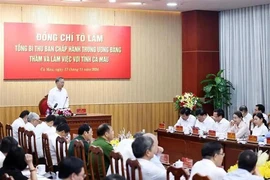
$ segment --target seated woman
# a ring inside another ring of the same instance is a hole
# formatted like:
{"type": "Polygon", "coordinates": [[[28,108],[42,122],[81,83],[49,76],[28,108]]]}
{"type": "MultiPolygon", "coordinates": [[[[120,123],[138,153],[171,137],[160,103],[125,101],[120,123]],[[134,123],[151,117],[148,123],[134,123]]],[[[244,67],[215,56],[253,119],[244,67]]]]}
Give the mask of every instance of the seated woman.
{"type": "Polygon", "coordinates": [[[230,132],[236,133],[235,134],[235,135],[237,139],[247,139],[247,137],[248,137],[250,133],[247,125],[243,120],[243,117],[241,112],[239,111],[235,111],[237,112],[234,112],[233,116],[233,120],[231,120],[230,127],[229,133],[230,132]]]}
{"type": "Polygon", "coordinates": [[[262,113],[258,113],[253,116],[255,126],[253,130],[252,131],[252,135],[257,136],[265,136],[268,132],[268,125],[262,113]]]}
{"type": "Polygon", "coordinates": [[[26,180],[30,179],[33,180],[37,180],[37,177],[36,170],[33,165],[32,160],[32,155],[28,154],[25,154],[23,149],[20,147],[13,147],[8,153],[4,161],[3,166],[0,170],[0,177],[2,177],[5,173],[14,178],[14,180],[26,180]],[[27,164],[30,170],[30,178],[24,176],[21,171],[23,171],[27,166],[27,164]]]}

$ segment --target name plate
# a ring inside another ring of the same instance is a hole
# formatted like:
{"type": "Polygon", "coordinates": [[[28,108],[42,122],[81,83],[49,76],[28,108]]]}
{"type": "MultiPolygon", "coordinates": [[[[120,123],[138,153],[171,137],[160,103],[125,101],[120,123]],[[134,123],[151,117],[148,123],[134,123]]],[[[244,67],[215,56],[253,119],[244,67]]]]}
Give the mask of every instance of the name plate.
{"type": "Polygon", "coordinates": [[[197,128],[193,128],[192,130],[192,134],[197,135],[199,135],[199,129],[197,128]]]}
{"type": "Polygon", "coordinates": [[[216,137],[216,131],[213,130],[209,130],[208,133],[208,135],[212,137],[216,137]]]}
{"type": "Polygon", "coordinates": [[[176,129],[176,131],[181,132],[183,132],[183,126],[178,126],[177,124],[176,129]]]}
{"type": "Polygon", "coordinates": [[[160,123],[159,125],[159,129],[165,129],[165,123],[160,123]]]}
{"type": "Polygon", "coordinates": [[[228,132],[227,135],[227,139],[236,140],[236,138],[235,133],[228,132]]]}
{"type": "Polygon", "coordinates": [[[270,138],[267,138],[267,144],[270,145],[270,138]]]}
{"type": "Polygon", "coordinates": [[[248,139],[248,141],[253,143],[257,143],[257,136],[250,135],[248,139]]]}

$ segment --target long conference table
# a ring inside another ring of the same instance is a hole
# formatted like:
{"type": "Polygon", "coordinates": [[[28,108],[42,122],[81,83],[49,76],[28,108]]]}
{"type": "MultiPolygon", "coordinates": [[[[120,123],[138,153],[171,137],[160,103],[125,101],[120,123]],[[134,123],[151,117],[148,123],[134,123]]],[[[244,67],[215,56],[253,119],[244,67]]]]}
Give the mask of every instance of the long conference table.
{"type": "Polygon", "coordinates": [[[256,143],[252,143],[240,144],[235,141],[225,140],[219,141],[215,138],[201,138],[197,136],[193,135],[185,135],[181,133],[175,133],[177,132],[171,133],[167,132],[166,130],[160,129],[156,130],[160,147],[161,145],[164,149],[164,154],[169,154],[169,160],[171,164],[183,157],[187,157],[188,158],[193,159],[193,163],[202,159],[201,152],[202,147],[204,143],[213,141],[217,141],[221,143],[223,147],[225,154],[223,162],[224,169],[227,171],[229,167],[236,164],[238,157],[239,153],[245,150],[250,149],[256,151],[259,149],[264,150],[262,151],[268,150],[268,154],[270,151],[270,146],[260,146],[256,143]]]}
{"type": "MultiPolygon", "coordinates": [[[[89,124],[91,127],[93,131],[93,136],[94,138],[97,136],[96,133],[98,126],[103,123],[107,123],[107,124],[111,125],[111,115],[103,114],[88,114],[86,115],[79,115],[73,116],[66,118],[68,124],[70,128],[70,132],[71,136],[74,134],[78,134],[78,130],[79,126],[85,123],[89,124]]],[[[45,117],[41,117],[40,119],[44,121],[45,119],[45,117]]]]}

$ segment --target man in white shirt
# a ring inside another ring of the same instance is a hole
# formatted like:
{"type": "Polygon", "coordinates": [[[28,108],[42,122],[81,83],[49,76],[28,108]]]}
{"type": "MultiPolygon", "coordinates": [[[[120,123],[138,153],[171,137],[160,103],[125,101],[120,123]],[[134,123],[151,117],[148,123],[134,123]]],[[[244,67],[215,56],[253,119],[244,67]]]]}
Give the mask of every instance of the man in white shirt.
{"type": "Polygon", "coordinates": [[[68,108],[69,106],[69,101],[68,94],[65,88],[63,88],[64,86],[64,79],[61,77],[57,77],[55,81],[56,87],[53,88],[49,91],[47,103],[50,109],[68,108]]]}
{"type": "Polygon", "coordinates": [[[40,123],[40,117],[37,113],[33,112],[30,112],[27,119],[28,121],[25,126],[25,130],[30,131],[34,131],[36,126],[40,123]]]}
{"type": "Polygon", "coordinates": [[[54,121],[53,126],[45,131],[43,132],[46,133],[49,137],[51,134],[55,134],[57,126],[60,124],[65,123],[67,123],[66,119],[64,118],[66,117],[60,116],[56,116],[54,121]]]}
{"type": "Polygon", "coordinates": [[[238,169],[227,174],[223,179],[224,180],[264,180],[264,178],[259,176],[259,173],[257,169],[256,170],[257,156],[253,151],[249,150],[246,150],[240,153],[238,160],[238,169]]]}
{"type": "Polygon", "coordinates": [[[215,121],[215,124],[214,129],[216,132],[216,136],[219,137],[224,137],[225,139],[225,136],[227,133],[230,127],[230,122],[226,119],[224,117],[224,111],[221,109],[217,109],[213,111],[213,117],[215,121]]]}
{"type": "Polygon", "coordinates": [[[253,118],[251,114],[249,113],[248,112],[248,108],[244,105],[243,105],[239,107],[239,111],[241,112],[243,116],[243,120],[248,126],[248,128],[252,130],[254,127],[253,123],[251,124],[251,128],[250,126],[250,122],[253,118]]]}
{"type": "Polygon", "coordinates": [[[19,127],[25,127],[25,125],[27,122],[27,118],[30,112],[27,110],[25,110],[21,112],[19,118],[14,121],[11,126],[12,126],[13,132],[13,136],[16,141],[18,141],[18,131],[19,127]]]}
{"type": "Polygon", "coordinates": [[[175,128],[178,124],[178,126],[183,126],[184,131],[188,131],[185,129],[188,129],[190,133],[192,129],[192,128],[195,124],[196,120],[195,116],[191,115],[191,110],[188,108],[182,108],[180,111],[180,117],[177,122],[174,126],[175,128]]]}
{"type": "Polygon", "coordinates": [[[198,109],[197,111],[196,109],[196,113],[197,119],[195,125],[196,128],[198,128],[203,131],[204,134],[207,134],[209,130],[215,130],[215,121],[202,109],[198,109]]]}
{"type": "Polygon", "coordinates": [[[258,113],[263,113],[264,119],[268,122],[269,122],[268,117],[269,116],[265,114],[265,109],[264,105],[260,104],[257,104],[255,107],[255,112],[253,112],[257,114],[258,113]]]}
{"type": "MultiPolygon", "coordinates": [[[[59,125],[58,125],[56,129],[56,132],[54,134],[48,135],[50,150],[50,152],[52,160],[53,165],[57,165],[58,163],[57,164],[56,149],[56,139],[58,136],[63,137],[67,137],[70,131],[70,129],[68,125],[69,124],[63,123],[59,125]]],[[[64,149],[64,152],[68,151],[64,149]]]]}
{"type": "Polygon", "coordinates": [[[212,180],[220,180],[226,175],[226,171],[224,169],[220,168],[219,168],[222,164],[225,153],[224,153],[222,145],[218,142],[212,141],[214,142],[209,142],[204,144],[202,148],[201,153],[203,158],[202,160],[195,163],[191,170],[190,180],[192,180],[193,176],[197,173],[203,176],[207,176],[212,180]]]}
{"type": "Polygon", "coordinates": [[[5,160],[6,156],[10,150],[11,149],[15,147],[18,147],[18,143],[13,137],[7,136],[8,137],[4,137],[1,142],[0,151],[0,168],[2,168],[4,160],[5,160]]]}
{"type": "MultiPolygon", "coordinates": [[[[35,129],[34,128],[34,132],[36,137],[36,144],[37,148],[38,158],[40,158],[44,157],[43,153],[42,140],[42,133],[49,131],[52,127],[55,120],[55,116],[54,115],[50,115],[46,117],[45,122],[43,122],[37,125],[35,129]]],[[[53,131],[56,132],[56,131],[57,130],[53,131]]]]}

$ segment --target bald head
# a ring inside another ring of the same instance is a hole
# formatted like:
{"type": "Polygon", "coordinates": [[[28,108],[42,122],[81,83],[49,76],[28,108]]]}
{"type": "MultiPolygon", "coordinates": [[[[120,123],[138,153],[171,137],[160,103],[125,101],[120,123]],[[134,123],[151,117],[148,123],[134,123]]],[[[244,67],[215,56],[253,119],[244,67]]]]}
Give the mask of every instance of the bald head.
{"type": "Polygon", "coordinates": [[[155,135],[151,133],[147,133],[142,136],[144,136],[151,137],[149,138],[153,139],[154,142],[153,147],[153,152],[156,154],[158,150],[158,140],[156,136],[157,135],[155,135]]]}

